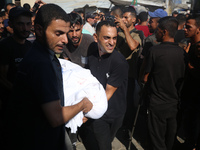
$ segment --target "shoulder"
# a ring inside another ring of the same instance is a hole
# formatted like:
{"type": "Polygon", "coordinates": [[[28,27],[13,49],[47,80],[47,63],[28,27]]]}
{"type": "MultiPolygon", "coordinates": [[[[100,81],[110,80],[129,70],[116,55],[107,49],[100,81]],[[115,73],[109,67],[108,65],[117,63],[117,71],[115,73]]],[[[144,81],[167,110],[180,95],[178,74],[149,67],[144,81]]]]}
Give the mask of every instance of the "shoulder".
{"type": "Polygon", "coordinates": [[[89,34],[84,34],[83,32],[83,41],[86,41],[93,42],[94,40],[93,36],[89,34]]]}
{"type": "Polygon", "coordinates": [[[14,41],[10,35],[9,37],[7,37],[0,41],[1,46],[3,44],[7,44],[14,41]]]}
{"type": "Polygon", "coordinates": [[[127,64],[128,66],[128,64],[124,56],[116,50],[114,50],[111,56],[112,60],[113,63],[126,66],[127,64]]]}

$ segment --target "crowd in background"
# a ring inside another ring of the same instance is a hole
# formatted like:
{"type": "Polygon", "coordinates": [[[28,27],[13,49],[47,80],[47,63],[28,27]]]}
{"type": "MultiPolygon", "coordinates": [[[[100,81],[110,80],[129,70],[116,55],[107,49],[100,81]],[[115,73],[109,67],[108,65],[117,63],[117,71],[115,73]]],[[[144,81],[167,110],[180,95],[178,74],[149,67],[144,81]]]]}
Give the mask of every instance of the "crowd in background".
{"type": "Polygon", "coordinates": [[[85,13],[79,9],[67,13],[58,6],[53,4],[47,4],[42,1],[37,0],[32,8],[26,3],[21,7],[11,3],[6,4],[4,10],[0,12],[0,113],[0,135],[0,139],[4,149],[16,147],[26,150],[30,145],[35,144],[31,149],[43,149],[47,144],[49,149],[63,149],[60,141],[64,139],[68,149],[76,149],[76,140],[81,140],[87,150],[112,150],[111,144],[117,132],[121,128],[128,136],[129,141],[137,112],[138,106],[143,106],[145,110],[146,121],[150,142],[149,149],[158,150],[172,150],[176,139],[184,146],[185,150],[200,150],[200,97],[198,93],[200,89],[200,14],[185,14],[175,11],[170,15],[164,10],[159,8],[152,12],[146,9],[137,11],[133,6],[113,6],[109,12],[98,11],[85,13]],[[108,108],[104,115],[98,119],[83,117],[83,124],[76,133],[71,133],[70,129],[63,125],[78,113],[82,111],[86,113],[92,109],[92,103],[85,97],[80,103],[70,106],[64,106],[64,100],[61,68],[58,59],[70,61],[90,71],[104,87],[108,103],[108,108]],[[31,124],[31,129],[26,125],[31,124]],[[49,52],[44,54],[44,50],[49,52]]]}

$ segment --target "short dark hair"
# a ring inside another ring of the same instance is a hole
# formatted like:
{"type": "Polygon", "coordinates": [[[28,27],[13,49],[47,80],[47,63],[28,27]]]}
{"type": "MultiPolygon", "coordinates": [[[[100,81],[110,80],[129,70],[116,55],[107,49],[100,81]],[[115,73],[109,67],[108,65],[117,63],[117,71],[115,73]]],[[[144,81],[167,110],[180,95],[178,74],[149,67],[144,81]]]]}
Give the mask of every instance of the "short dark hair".
{"type": "Polygon", "coordinates": [[[28,10],[30,10],[31,7],[30,4],[26,3],[23,5],[23,9],[24,8],[28,10]]]}
{"type": "Polygon", "coordinates": [[[114,16],[118,15],[121,19],[122,18],[123,10],[121,6],[113,6],[111,9],[110,14],[112,12],[114,16]]]}
{"type": "Polygon", "coordinates": [[[68,15],[70,20],[70,26],[73,26],[74,24],[77,25],[82,25],[83,23],[82,18],[79,14],[75,13],[71,12],[73,13],[69,13],[68,15]]]}
{"type": "Polygon", "coordinates": [[[7,3],[4,7],[5,12],[7,12],[8,11],[7,6],[17,6],[13,3],[7,3]]]}
{"type": "Polygon", "coordinates": [[[35,21],[35,25],[37,24],[41,25],[44,29],[45,30],[46,30],[48,26],[49,26],[52,21],[53,20],[60,19],[66,22],[70,22],[70,20],[66,12],[59,6],[58,5],[49,3],[50,4],[46,4],[41,7],[38,11],[36,15],[35,21]]]}
{"type": "Polygon", "coordinates": [[[31,18],[32,16],[31,12],[28,10],[20,6],[15,6],[17,7],[12,8],[9,13],[9,21],[13,22],[15,20],[20,16],[24,16],[29,17],[31,18]]]}
{"type": "Polygon", "coordinates": [[[178,22],[176,18],[171,16],[166,16],[168,17],[164,17],[159,20],[159,23],[158,27],[162,30],[167,30],[169,32],[169,36],[173,38],[175,37],[176,32],[178,29],[178,22]]]}
{"type": "Polygon", "coordinates": [[[132,6],[127,6],[129,7],[125,7],[123,11],[123,13],[130,12],[133,17],[136,17],[136,11],[134,7],[132,6]]]}
{"type": "Polygon", "coordinates": [[[192,14],[194,15],[190,15],[187,19],[187,20],[192,19],[196,20],[195,21],[195,25],[198,27],[200,27],[200,15],[198,14],[192,14]]]}
{"type": "Polygon", "coordinates": [[[102,27],[103,26],[112,27],[116,27],[116,24],[112,21],[108,20],[104,20],[104,21],[99,22],[96,27],[96,33],[98,34],[100,31],[102,27]]]}
{"type": "Polygon", "coordinates": [[[186,16],[183,14],[178,14],[176,17],[177,20],[179,24],[180,25],[184,24],[186,21],[186,16]]]}
{"type": "Polygon", "coordinates": [[[140,19],[141,22],[147,21],[148,19],[148,12],[143,12],[139,13],[139,14],[137,18],[140,19]]]}

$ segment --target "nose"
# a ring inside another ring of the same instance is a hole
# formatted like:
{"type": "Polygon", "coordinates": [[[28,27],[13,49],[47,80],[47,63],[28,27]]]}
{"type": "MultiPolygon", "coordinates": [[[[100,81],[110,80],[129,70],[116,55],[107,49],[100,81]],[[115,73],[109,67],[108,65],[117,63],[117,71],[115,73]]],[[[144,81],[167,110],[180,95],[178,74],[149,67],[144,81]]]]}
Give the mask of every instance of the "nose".
{"type": "Polygon", "coordinates": [[[73,31],[73,36],[76,37],[77,35],[76,31],[73,31]]]}
{"type": "Polygon", "coordinates": [[[63,34],[62,38],[62,42],[63,44],[67,44],[68,42],[67,34],[63,34]]]}
{"type": "Polygon", "coordinates": [[[110,39],[109,42],[109,44],[113,46],[115,44],[116,40],[114,39],[110,39]]]}

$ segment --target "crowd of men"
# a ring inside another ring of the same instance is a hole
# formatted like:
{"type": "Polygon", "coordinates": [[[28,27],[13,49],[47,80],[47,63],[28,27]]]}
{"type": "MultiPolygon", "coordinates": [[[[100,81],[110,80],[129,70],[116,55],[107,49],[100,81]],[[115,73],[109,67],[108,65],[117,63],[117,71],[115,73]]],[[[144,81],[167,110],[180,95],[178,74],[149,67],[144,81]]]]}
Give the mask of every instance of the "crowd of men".
{"type": "Polygon", "coordinates": [[[172,150],[176,138],[183,143],[186,150],[200,150],[200,97],[198,93],[200,89],[200,15],[196,14],[186,15],[175,12],[170,16],[162,9],[157,9],[153,12],[145,10],[137,12],[134,6],[121,7],[115,6],[108,13],[100,12],[85,14],[81,11],[65,12],[61,7],[55,4],[46,4],[39,0],[32,8],[27,4],[21,7],[11,3],[6,4],[4,11],[0,13],[0,109],[0,137],[2,149],[8,150],[12,149],[55,150],[71,150],[76,148],[77,137],[79,136],[87,150],[112,150],[111,144],[120,127],[130,132],[134,122],[138,105],[145,105],[147,118],[148,133],[151,143],[148,149],[159,150],[172,150]],[[108,102],[108,109],[102,117],[95,119],[83,117],[83,124],[76,133],[71,133],[70,128],[66,128],[65,124],[79,112],[88,113],[93,107],[92,102],[86,97],[76,104],[69,106],[64,106],[64,99],[62,69],[58,59],[65,59],[90,70],[92,75],[103,85],[108,102]]]}

